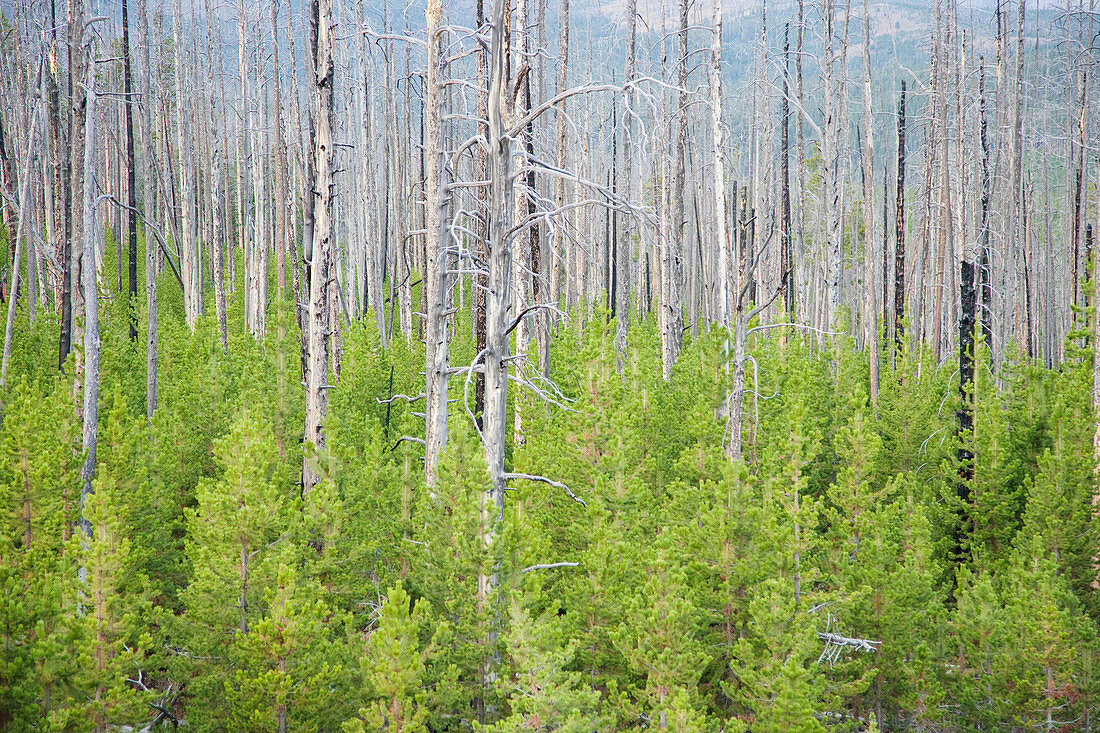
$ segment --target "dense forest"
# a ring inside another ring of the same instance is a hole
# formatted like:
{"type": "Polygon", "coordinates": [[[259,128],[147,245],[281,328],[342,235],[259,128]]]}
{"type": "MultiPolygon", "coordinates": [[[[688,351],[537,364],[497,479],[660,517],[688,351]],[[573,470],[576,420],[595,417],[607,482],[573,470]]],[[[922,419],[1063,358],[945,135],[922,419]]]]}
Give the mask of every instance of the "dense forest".
{"type": "Polygon", "coordinates": [[[1092,221],[1099,223],[1095,81],[1100,16],[1091,2],[797,0],[771,1],[408,0],[0,0],[0,307],[6,318],[0,385],[0,731],[623,731],[1089,731],[1100,726],[1100,319],[1092,221]]]}

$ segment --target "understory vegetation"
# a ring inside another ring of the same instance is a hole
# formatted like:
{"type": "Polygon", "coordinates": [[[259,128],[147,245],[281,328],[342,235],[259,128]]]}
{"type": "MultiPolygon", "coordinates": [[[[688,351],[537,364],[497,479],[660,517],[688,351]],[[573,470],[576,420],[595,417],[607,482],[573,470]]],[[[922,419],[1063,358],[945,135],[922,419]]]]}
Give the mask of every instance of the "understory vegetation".
{"type": "MultiPolygon", "coordinates": [[[[451,380],[450,437],[433,490],[425,489],[421,446],[400,438],[424,434],[418,405],[388,398],[422,389],[423,345],[397,337],[383,350],[370,318],[342,328],[338,376],[329,392],[326,453],[312,457],[322,481],[302,499],[302,398],[295,328],[285,342],[249,336],[239,299],[230,299],[229,350],[223,351],[213,317],[201,318],[193,334],[184,324],[178,289],[166,278],[161,289],[159,403],[151,424],[145,418],[144,344],[129,341],[125,298],[104,300],[96,491],[83,510],[93,535],[80,533],[81,439],[74,390],[75,356],[58,372],[54,315],[18,316],[0,432],[0,730],[82,730],[186,721],[187,730],[592,731],[663,728],[677,731],[954,730],[1088,730],[1100,689],[1091,352],[1085,332],[1071,334],[1068,360],[1053,372],[1011,358],[994,371],[983,345],[976,355],[974,434],[958,436],[959,387],[955,367],[907,352],[884,357],[877,405],[869,398],[868,363],[846,337],[824,339],[775,328],[750,341],[742,461],[724,459],[728,385],[725,334],[718,328],[688,339],[670,383],[661,378],[660,334],[652,321],[632,329],[622,377],[615,372],[614,323],[600,310],[561,325],[551,345],[550,376],[562,394],[557,406],[511,390],[523,413],[524,441],[508,440],[509,470],[548,477],[563,485],[519,481],[506,499],[502,528],[486,546],[488,479],[472,413],[472,380],[451,380]],[[962,439],[974,453],[972,480],[958,459],[962,439]]],[[[458,314],[451,362],[474,361],[471,325],[458,314]]]]}

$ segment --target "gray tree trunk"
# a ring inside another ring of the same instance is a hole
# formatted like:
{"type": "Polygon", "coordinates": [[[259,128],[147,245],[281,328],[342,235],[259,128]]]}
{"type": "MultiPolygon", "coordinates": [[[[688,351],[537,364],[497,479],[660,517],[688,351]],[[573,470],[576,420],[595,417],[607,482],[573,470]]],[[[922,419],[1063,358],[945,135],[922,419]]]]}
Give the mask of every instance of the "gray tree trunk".
{"type": "Polygon", "coordinates": [[[151,77],[152,73],[151,42],[148,18],[148,0],[143,0],[138,12],[139,30],[142,40],[145,69],[142,79],[142,117],[143,155],[145,170],[145,183],[143,191],[143,212],[145,219],[145,261],[146,265],[145,280],[147,321],[146,334],[146,418],[151,422],[157,403],[157,250],[156,240],[150,223],[155,219],[154,188],[157,179],[155,161],[156,152],[153,131],[153,103],[151,77]]]}
{"type": "MultiPolygon", "coordinates": [[[[89,70],[86,83],[86,94],[83,175],[82,278],[83,298],[85,305],[85,321],[83,335],[84,363],[83,396],[83,424],[82,443],[85,454],[81,477],[81,525],[86,537],[91,537],[91,526],[84,513],[87,497],[92,494],[96,460],[100,349],[99,318],[95,261],[97,230],[95,179],[96,130],[95,121],[95,70],[89,70]]],[[[85,58],[90,61],[90,34],[86,33],[85,58]]]]}
{"type": "Polygon", "coordinates": [[[315,449],[317,458],[306,455],[303,465],[303,495],[307,496],[320,478],[315,462],[325,450],[324,422],[327,410],[328,368],[328,274],[333,233],[333,166],[334,136],[333,132],[334,32],[332,18],[332,0],[310,0],[310,40],[311,50],[310,107],[313,167],[314,179],[308,189],[313,197],[313,239],[309,262],[309,344],[304,437],[307,451],[315,449]]]}
{"type": "Polygon", "coordinates": [[[426,367],[425,373],[426,385],[425,479],[428,486],[435,486],[437,463],[447,443],[449,341],[447,306],[448,297],[447,253],[449,242],[446,210],[448,190],[444,174],[444,144],[442,119],[445,95],[445,62],[442,56],[442,0],[430,0],[426,11],[427,29],[427,68],[425,88],[425,169],[427,206],[426,211],[426,260],[425,289],[428,302],[425,325],[426,367]]]}

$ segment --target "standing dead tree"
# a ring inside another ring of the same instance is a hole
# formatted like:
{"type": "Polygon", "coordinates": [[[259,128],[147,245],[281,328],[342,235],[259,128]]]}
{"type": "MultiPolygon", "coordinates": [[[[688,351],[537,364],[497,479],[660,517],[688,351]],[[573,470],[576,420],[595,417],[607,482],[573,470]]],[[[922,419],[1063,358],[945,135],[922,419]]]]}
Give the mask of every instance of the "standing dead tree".
{"type": "Polygon", "coordinates": [[[441,0],[430,0],[427,9],[427,67],[425,79],[425,164],[426,222],[425,290],[428,303],[424,326],[426,353],[425,386],[426,408],[425,455],[425,475],[428,486],[434,486],[438,461],[447,441],[449,364],[448,359],[449,332],[448,325],[448,262],[449,232],[446,212],[448,193],[443,160],[445,147],[443,128],[443,112],[445,104],[445,59],[441,51],[443,37],[441,0]]]}
{"type": "Polygon", "coordinates": [[[334,156],[333,103],[334,65],[333,58],[335,39],[332,15],[332,0],[310,0],[310,134],[312,165],[312,179],[307,187],[313,201],[313,229],[311,247],[306,253],[309,277],[308,332],[308,371],[306,376],[305,443],[306,453],[303,464],[303,495],[307,495],[321,478],[318,463],[325,449],[324,419],[327,413],[327,402],[329,355],[329,301],[331,290],[329,275],[333,233],[334,156]]]}

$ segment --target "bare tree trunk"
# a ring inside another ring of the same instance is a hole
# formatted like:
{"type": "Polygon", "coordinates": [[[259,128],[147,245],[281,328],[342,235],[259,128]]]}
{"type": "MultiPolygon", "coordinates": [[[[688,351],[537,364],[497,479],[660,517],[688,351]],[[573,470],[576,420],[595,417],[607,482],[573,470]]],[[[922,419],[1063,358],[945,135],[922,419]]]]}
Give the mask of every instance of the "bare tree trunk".
{"type": "MultiPolygon", "coordinates": [[[[512,99],[509,124],[514,124],[526,114],[530,99],[530,68],[527,58],[529,39],[528,21],[529,7],[527,0],[517,0],[514,25],[509,34],[511,40],[509,52],[514,61],[509,95],[512,99]]],[[[515,288],[513,306],[517,312],[530,305],[531,279],[529,275],[531,269],[530,246],[535,226],[531,225],[518,231],[515,238],[513,284],[515,288]]],[[[533,211],[533,172],[529,165],[527,155],[533,144],[533,128],[527,124],[520,133],[514,159],[516,180],[526,181],[528,190],[515,197],[513,221],[519,224],[533,211]]],[[[515,323],[515,357],[518,364],[526,360],[529,343],[528,320],[522,317],[515,323]]],[[[523,424],[523,401],[515,398],[513,412],[513,440],[518,446],[525,443],[523,424]]]]}
{"type": "Polygon", "coordinates": [[[840,183],[839,179],[840,165],[838,144],[839,108],[835,77],[834,26],[835,0],[823,0],[824,40],[823,76],[824,92],[824,118],[822,128],[822,174],[824,206],[828,303],[825,325],[831,332],[841,303],[841,283],[843,267],[843,248],[841,238],[840,183]]]}
{"type": "Polygon", "coordinates": [[[147,320],[146,341],[146,418],[151,421],[157,402],[157,292],[156,279],[157,247],[151,224],[155,217],[154,190],[156,178],[155,158],[156,154],[153,127],[153,103],[151,77],[152,73],[151,42],[148,18],[148,0],[143,0],[138,15],[139,27],[145,64],[145,72],[142,78],[143,140],[143,154],[145,169],[145,182],[143,194],[143,212],[146,222],[144,227],[145,237],[145,260],[146,266],[145,279],[147,320]]]}
{"type": "Polygon", "coordinates": [[[933,121],[939,131],[933,138],[933,155],[937,163],[938,171],[934,173],[938,181],[935,190],[938,205],[935,209],[935,278],[933,282],[933,293],[932,350],[938,364],[943,346],[944,292],[947,287],[946,276],[946,261],[952,249],[953,226],[952,221],[951,181],[949,167],[949,131],[946,102],[947,94],[947,81],[949,77],[948,60],[942,20],[941,0],[935,0],[935,26],[933,50],[933,121]]]}
{"type": "MultiPolygon", "coordinates": [[[[503,515],[507,476],[505,468],[509,342],[513,266],[510,234],[514,192],[513,188],[511,138],[504,133],[507,118],[506,21],[508,17],[509,0],[496,0],[491,16],[488,62],[488,160],[490,187],[488,259],[489,277],[486,298],[486,346],[484,350],[485,396],[482,437],[490,483],[488,501],[483,510],[485,531],[484,542],[490,549],[498,538],[503,515]]],[[[484,672],[487,682],[495,679],[499,656],[496,646],[500,624],[492,623],[488,635],[489,657],[484,672]]],[[[482,597],[499,585],[498,563],[494,562],[492,574],[480,580],[482,597]]]]}
{"type": "MultiPolygon", "coordinates": [[[[332,14],[332,0],[310,0],[310,34],[311,56],[310,100],[311,134],[314,179],[308,187],[314,200],[314,219],[313,244],[309,259],[309,367],[307,378],[304,442],[316,450],[319,459],[325,448],[324,422],[327,411],[328,365],[328,274],[333,232],[333,158],[334,146],[333,123],[334,40],[332,14]]],[[[303,465],[303,495],[307,496],[321,478],[313,459],[307,452],[303,465]]]]}
{"type": "MultiPolygon", "coordinates": [[[[795,90],[799,113],[795,117],[795,129],[798,185],[797,196],[798,206],[796,243],[804,241],[806,226],[806,163],[803,113],[805,109],[804,86],[802,66],[805,28],[804,19],[804,0],[798,0],[795,63],[795,90]]],[[[803,304],[803,312],[808,316],[810,311],[803,304]]],[[[792,312],[791,317],[797,319],[800,315],[792,312]]],[[[811,320],[807,317],[803,317],[806,322],[811,320]]]]}
{"type": "MultiPolygon", "coordinates": [[[[288,172],[286,143],[284,137],[281,84],[281,71],[279,59],[278,3],[273,0],[271,7],[271,19],[273,59],[273,70],[272,74],[275,180],[274,193],[275,245],[277,264],[277,288],[276,307],[277,329],[277,362],[280,411],[285,409],[283,388],[286,380],[286,332],[285,323],[287,280],[287,256],[290,246],[291,233],[288,229],[288,172]]],[[[290,266],[297,267],[292,259],[290,266]]],[[[291,13],[289,3],[287,13],[291,13]]],[[[221,294],[224,299],[224,287],[221,294]]],[[[296,94],[296,88],[291,91],[296,94]]]]}
{"type": "MultiPolygon", "coordinates": [[[[222,229],[224,204],[223,199],[221,165],[223,161],[222,145],[224,145],[226,131],[224,125],[218,126],[212,103],[208,110],[208,124],[213,133],[209,138],[210,152],[209,156],[211,168],[208,178],[213,235],[210,243],[212,250],[213,282],[215,293],[215,309],[223,352],[228,352],[227,319],[224,274],[223,243],[224,235],[222,229]]],[[[211,56],[217,56],[219,60],[214,66],[220,66],[221,49],[215,42],[214,28],[216,21],[211,12],[210,0],[205,0],[205,10],[207,18],[207,42],[211,56]]]]}
{"type": "Polygon", "coordinates": [[[1008,200],[1008,267],[1015,273],[1011,283],[1011,295],[1015,304],[1013,319],[1006,310],[1004,320],[1007,328],[1012,323],[1010,334],[1018,340],[1022,336],[1024,303],[1020,293],[1026,276],[1024,256],[1024,245],[1021,229],[1024,208],[1023,179],[1023,91],[1022,87],[1024,66],[1024,25],[1026,18],[1026,0],[1018,0],[1016,58],[1016,71],[1014,79],[1011,143],[1011,188],[1008,200]]]}
{"type": "MultiPolygon", "coordinates": [[[[1094,310],[1092,339],[1093,351],[1093,370],[1092,403],[1094,422],[1094,435],[1093,439],[1094,457],[1094,477],[1100,477],[1100,266],[1094,261],[1092,277],[1094,310]]],[[[1098,207],[1095,230],[1100,231],[1100,207],[1098,207]]],[[[1094,506],[1100,502],[1100,497],[1094,492],[1093,501],[1094,506]]],[[[1095,259],[1100,260],[1100,255],[1095,259]]]]}
{"type": "MultiPolygon", "coordinates": [[[[18,223],[14,238],[10,270],[11,278],[8,294],[7,315],[2,360],[0,368],[0,389],[7,389],[6,377],[10,354],[15,315],[16,304],[19,292],[19,265],[22,254],[24,234],[31,205],[32,153],[34,145],[41,99],[36,99],[27,134],[27,145],[22,172],[22,183],[19,199],[18,223]]],[[[34,87],[39,88],[43,65],[40,61],[38,73],[39,80],[34,87]]],[[[32,289],[27,286],[28,295],[32,289]]]]}
{"type": "Polygon", "coordinates": [[[129,334],[131,342],[136,342],[138,336],[136,304],[137,290],[137,239],[136,164],[134,148],[134,129],[132,110],[134,102],[131,72],[131,54],[129,32],[129,0],[122,0],[124,92],[125,96],[124,106],[127,153],[127,202],[129,207],[128,214],[128,284],[129,302],[128,309],[130,325],[129,334]]]}
{"type": "MultiPolygon", "coordinates": [[[[54,282],[55,304],[61,315],[60,329],[67,332],[70,303],[67,289],[68,281],[64,271],[67,260],[66,249],[68,240],[67,205],[66,184],[62,176],[63,160],[66,156],[61,133],[59,78],[60,70],[53,65],[47,64],[45,71],[45,82],[47,87],[48,113],[46,117],[47,127],[46,141],[50,152],[50,189],[53,199],[46,203],[50,212],[47,216],[47,225],[53,220],[53,233],[49,240],[57,259],[63,269],[54,282]]],[[[51,0],[50,7],[48,37],[50,52],[56,56],[57,52],[56,30],[57,22],[55,1],[51,0]]]]}
{"type": "MultiPolygon", "coordinates": [[[[69,0],[69,79],[70,127],[68,161],[70,171],[69,188],[70,210],[68,218],[70,229],[66,242],[64,263],[67,269],[66,275],[70,306],[67,319],[64,313],[61,331],[59,361],[63,364],[74,342],[81,343],[83,339],[82,326],[84,314],[80,267],[82,249],[72,244],[83,242],[84,147],[86,90],[84,85],[87,61],[84,51],[84,22],[85,0],[69,0]]],[[[81,368],[81,358],[78,353],[76,368],[78,374],[81,368]]]]}
{"type": "MultiPolygon", "coordinates": [[[[5,141],[5,131],[2,117],[0,117],[0,189],[8,197],[16,199],[19,195],[16,189],[15,176],[5,141]]],[[[2,212],[2,220],[0,224],[4,228],[5,239],[9,247],[15,242],[17,225],[13,225],[11,218],[11,208],[6,201],[0,201],[0,212],[2,212]]]]}
{"type": "Polygon", "coordinates": [[[175,0],[173,22],[174,46],[177,55],[174,61],[177,108],[177,146],[182,204],[181,220],[180,267],[184,285],[184,303],[186,323],[193,330],[201,308],[198,295],[201,277],[198,267],[198,248],[195,231],[195,193],[192,158],[192,139],[185,67],[181,0],[175,0]]]}
{"type": "MultiPolygon", "coordinates": [[[[618,251],[615,274],[616,284],[616,332],[617,370],[622,373],[626,356],[629,325],[629,296],[633,241],[635,230],[635,218],[629,213],[624,216],[617,247],[618,251]]],[[[624,198],[628,201],[634,201],[633,165],[634,161],[634,85],[636,58],[637,0],[627,0],[628,30],[624,80],[623,161],[623,179],[626,183],[626,192],[624,198]]],[[[720,44],[721,33],[719,20],[718,39],[720,44]]],[[[720,14],[720,0],[714,0],[719,7],[720,14]]],[[[720,88],[717,96],[721,99],[720,88]]]]}
{"type": "Polygon", "coordinates": [[[722,125],[722,0],[712,0],[711,58],[709,71],[710,81],[710,92],[713,177],[713,201],[715,220],[715,236],[714,249],[718,257],[717,270],[718,291],[715,301],[718,307],[717,318],[724,328],[729,326],[729,267],[731,251],[728,233],[726,211],[724,131],[722,125]]]}
{"type": "Polygon", "coordinates": [[[681,90],[678,101],[678,132],[674,157],[674,169],[671,189],[670,222],[671,237],[665,244],[662,261],[662,271],[664,300],[661,305],[664,315],[662,331],[662,370],[665,381],[671,380],[672,369],[678,357],[682,341],[683,326],[682,277],[685,221],[684,198],[689,96],[687,91],[688,15],[688,0],[680,0],[680,26],[677,34],[679,42],[679,86],[681,90]]]}
{"type": "Polygon", "coordinates": [[[906,335],[904,331],[905,303],[905,129],[905,100],[906,84],[904,79],[901,84],[901,95],[899,101],[897,131],[897,169],[895,227],[896,236],[895,245],[894,301],[894,335],[896,348],[900,351],[906,335]]]}
{"type": "Polygon", "coordinates": [[[863,120],[865,129],[863,155],[863,214],[865,234],[865,271],[864,304],[865,341],[870,365],[869,377],[871,401],[876,405],[879,385],[878,319],[877,289],[875,279],[876,259],[874,255],[875,231],[873,165],[873,124],[871,97],[870,34],[870,16],[868,0],[864,0],[863,59],[864,66],[863,85],[863,120]]]}
{"type": "MultiPolygon", "coordinates": [[[[569,296],[570,289],[567,248],[570,247],[566,240],[564,223],[555,229],[555,242],[549,258],[551,299],[557,307],[561,305],[563,288],[561,281],[563,265],[565,266],[566,283],[564,288],[567,292],[564,307],[568,310],[573,304],[569,296]]],[[[570,29],[570,12],[569,0],[562,0],[559,79],[558,88],[559,93],[566,89],[569,57],[570,29]]],[[[557,157],[556,164],[559,170],[564,170],[567,162],[565,109],[562,103],[557,111],[557,157]]],[[[559,176],[556,183],[555,201],[556,207],[560,210],[565,202],[565,180],[559,176]]],[[[548,337],[540,352],[540,369],[545,375],[549,370],[548,337]]]]}
{"type": "Polygon", "coordinates": [[[782,82],[780,150],[780,161],[781,179],[780,183],[781,209],[779,221],[780,229],[780,286],[783,292],[783,305],[789,319],[797,318],[795,303],[794,280],[793,275],[794,263],[791,226],[792,228],[790,185],[790,145],[789,132],[790,128],[789,77],[790,64],[789,41],[789,26],[786,26],[784,37],[784,70],[782,82]]]}
{"type": "Polygon", "coordinates": [[[979,243],[980,249],[979,278],[979,312],[978,317],[987,347],[991,349],[992,330],[991,315],[992,299],[989,246],[990,248],[990,226],[989,219],[992,184],[990,166],[990,150],[986,109],[984,60],[980,65],[979,88],[981,164],[981,189],[979,243]]]}
{"type": "Polygon", "coordinates": [[[442,55],[442,0],[430,0],[426,11],[427,29],[427,70],[425,84],[425,130],[426,246],[425,290],[428,302],[425,325],[426,367],[426,387],[425,479],[428,487],[435,486],[438,461],[447,443],[449,344],[448,317],[446,313],[448,288],[448,234],[446,210],[448,189],[444,174],[443,110],[445,97],[445,61],[442,55]]]}
{"type": "MultiPolygon", "coordinates": [[[[85,318],[83,337],[84,361],[83,400],[83,447],[86,457],[82,469],[81,508],[82,512],[81,525],[86,537],[91,537],[91,525],[84,513],[87,497],[93,493],[92,481],[95,473],[97,438],[97,417],[100,357],[100,341],[98,315],[97,278],[95,267],[95,255],[97,231],[95,175],[96,129],[95,123],[96,77],[93,69],[89,69],[86,82],[85,131],[83,137],[85,145],[83,164],[83,214],[82,281],[85,318]]],[[[91,61],[91,34],[85,32],[84,59],[91,61]]]]}
{"type": "MultiPolygon", "coordinates": [[[[479,271],[471,276],[474,338],[476,352],[481,353],[486,347],[486,294],[488,283],[478,268],[473,268],[479,271]]],[[[492,222],[489,217],[488,191],[483,186],[477,189],[477,213],[475,229],[475,255],[483,262],[487,261],[487,246],[492,222]]],[[[487,85],[477,91],[476,113],[478,120],[477,129],[481,136],[488,140],[488,92],[487,85]]],[[[484,372],[475,374],[475,414],[480,424],[484,413],[485,401],[484,372]]],[[[476,71],[478,79],[489,79],[486,50],[479,44],[476,54],[476,71]]],[[[479,145],[476,155],[479,179],[488,179],[488,153],[479,145]]],[[[484,0],[476,0],[477,27],[481,28],[485,23],[484,0]]],[[[563,22],[568,24],[568,0],[564,0],[563,22]]],[[[557,282],[555,269],[552,278],[552,289],[557,282]]]]}

